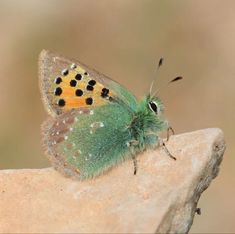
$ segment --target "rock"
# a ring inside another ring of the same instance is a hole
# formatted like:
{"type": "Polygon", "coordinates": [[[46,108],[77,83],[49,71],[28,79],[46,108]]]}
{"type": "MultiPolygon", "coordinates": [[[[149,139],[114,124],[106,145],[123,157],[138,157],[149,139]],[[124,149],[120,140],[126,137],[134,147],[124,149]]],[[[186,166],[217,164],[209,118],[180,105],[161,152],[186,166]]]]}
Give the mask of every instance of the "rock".
{"type": "Polygon", "coordinates": [[[137,175],[133,175],[133,161],[128,161],[113,169],[106,174],[95,179],[81,182],[66,178],[52,168],[36,169],[4,170],[0,171],[0,232],[7,233],[47,232],[72,233],[78,232],[85,233],[145,233],[164,232],[184,233],[188,232],[192,224],[198,200],[201,194],[209,185],[213,178],[217,176],[225,147],[223,132],[219,129],[206,129],[188,133],[172,136],[167,144],[168,149],[177,158],[176,162],[167,156],[164,150],[160,148],[155,151],[146,152],[138,157],[138,170],[137,175]]]}

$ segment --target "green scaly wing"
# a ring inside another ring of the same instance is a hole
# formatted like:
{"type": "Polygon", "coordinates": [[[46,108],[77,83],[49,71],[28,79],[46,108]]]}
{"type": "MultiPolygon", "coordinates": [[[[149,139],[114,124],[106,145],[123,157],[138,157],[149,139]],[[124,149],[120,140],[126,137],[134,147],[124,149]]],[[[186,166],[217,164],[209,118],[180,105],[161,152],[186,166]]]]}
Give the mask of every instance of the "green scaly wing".
{"type": "Polygon", "coordinates": [[[57,169],[67,175],[84,179],[93,177],[101,174],[118,163],[126,159],[131,157],[127,143],[132,140],[131,135],[128,129],[133,118],[133,114],[127,106],[119,103],[114,102],[92,109],[93,110],[85,108],[64,113],[46,122],[43,127],[44,139],[44,145],[47,151],[49,158],[57,169]]]}

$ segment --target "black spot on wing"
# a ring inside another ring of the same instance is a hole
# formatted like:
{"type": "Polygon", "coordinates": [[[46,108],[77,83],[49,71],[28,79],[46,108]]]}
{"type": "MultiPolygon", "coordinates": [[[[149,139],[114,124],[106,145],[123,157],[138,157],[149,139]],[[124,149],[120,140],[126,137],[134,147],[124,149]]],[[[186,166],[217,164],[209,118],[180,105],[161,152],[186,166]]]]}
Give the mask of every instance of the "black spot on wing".
{"type": "Polygon", "coordinates": [[[65,100],[64,99],[60,99],[58,102],[58,105],[61,107],[65,106],[65,100]]]}
{"type": "Polygon", "coordinates": [[[56,96],[60,96],[62,93],[62,89],[59,87],[57,87],[54,92],[56,96]]]}
{"type": "Polygon", "coordinates": [[[88,105],[92,105],[93,103],[93,99],[90,97],[86,99],[86,104],[88,105]]]}

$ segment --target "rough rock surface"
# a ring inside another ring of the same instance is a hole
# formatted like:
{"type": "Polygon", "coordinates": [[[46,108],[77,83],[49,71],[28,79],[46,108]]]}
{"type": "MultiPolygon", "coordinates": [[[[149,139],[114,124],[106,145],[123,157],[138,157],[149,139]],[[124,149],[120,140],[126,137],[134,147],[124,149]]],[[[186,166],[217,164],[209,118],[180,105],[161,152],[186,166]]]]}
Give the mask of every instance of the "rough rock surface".
{"type": "Polygon", "coordinates": [[[106,174],[95,179],[83,182],[75,181],[64,177],[57,172],[53,168],[37,169],[5,170],[0,171],[0,232],[7,233],[26,233],[31,232],[36,233],[45,232],[74,233],[78,232],[85,233],[145,233],[164,232],[185,233],[190,229],[200,195],[207,188],[214,177],[218,174],[218,170],[225,148],[223,133],[220,129],[206,129],[189,133],[172,136],[167,144],[169,150],[178,159],[175,161],[168,157],[162,147],[155,151],[149,151],[138,157],[138,170],[137,175],[133,176],[133,161],[128,161],[110,171],[106,174]]]}

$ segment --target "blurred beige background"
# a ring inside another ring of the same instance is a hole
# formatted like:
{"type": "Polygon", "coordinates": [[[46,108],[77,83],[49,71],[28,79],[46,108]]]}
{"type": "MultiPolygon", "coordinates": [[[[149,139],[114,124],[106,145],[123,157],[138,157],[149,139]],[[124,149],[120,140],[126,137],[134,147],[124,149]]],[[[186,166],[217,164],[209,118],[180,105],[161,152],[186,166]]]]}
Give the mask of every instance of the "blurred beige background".
{"type": "Polygon", "coordinates": [[[219,176],[200,199],[199,205],[202,209],[202,215],[195,218],[191,233],[206,232],[235,232],[235,204],[234,200],[235,188],[235,147],[234,143],[235,131],[234,123],[235,113],[235,1],[230,0],[179,0],[175,1],[165,0],[82,0],[18,1],[0,0],[0,103],[1,107],[0,122],[0,169],[17,168],[37,168],[50,166],[40,145],[40,125],[47,116],[42,104],[38,87],[37,62],[39,52],[44,48],[56,51],[66,56],[76,58],[93,67],[123,84],[137,96],[141,96],[148,90],[156,62],[160,56],[165,56],[165,63],[160,72],[158,82],[158,86],[178,75],[184,76],[184,80],[161,91],[161,96],[166,106],[166,116],[177,133],[212,127],[219,127],[224,130],[227,143],[227,148],[219,176]]]}

